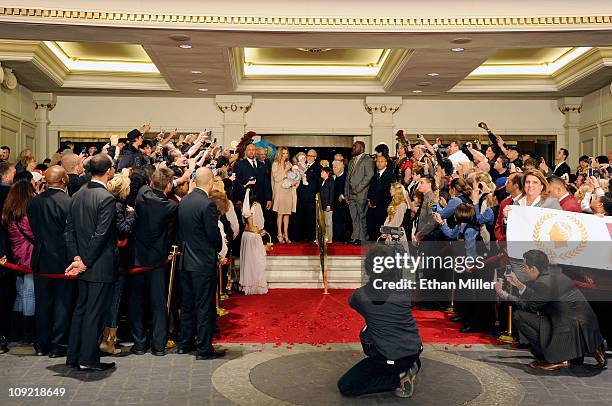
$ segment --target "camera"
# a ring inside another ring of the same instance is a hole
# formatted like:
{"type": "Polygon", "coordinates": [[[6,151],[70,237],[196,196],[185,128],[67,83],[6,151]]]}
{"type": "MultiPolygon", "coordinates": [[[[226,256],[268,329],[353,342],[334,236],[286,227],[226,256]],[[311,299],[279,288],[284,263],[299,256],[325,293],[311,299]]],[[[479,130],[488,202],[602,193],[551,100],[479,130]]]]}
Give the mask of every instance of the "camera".
{"type": "Polygon", "coordinates": [[[390,240],[395,242],[400,240],[404,235],[404,231],[403,227],[384,226],[384,225],[380,227],[380,233],[382,234],[386,234],[390,236],[390,240]]]}

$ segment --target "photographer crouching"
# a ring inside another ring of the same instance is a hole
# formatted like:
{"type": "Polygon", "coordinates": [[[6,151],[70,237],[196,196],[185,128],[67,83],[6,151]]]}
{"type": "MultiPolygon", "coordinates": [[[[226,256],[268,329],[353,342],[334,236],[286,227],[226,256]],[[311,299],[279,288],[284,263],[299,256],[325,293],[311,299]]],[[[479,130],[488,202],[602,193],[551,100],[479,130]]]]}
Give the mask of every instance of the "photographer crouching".
{"type": "Polygon", "coordinates": [[[357,396],[394,390],[397,397],[411,397],[414,390],[415,380],[421,366],[420,357],[423,348],[417,325],[412,315],[411,295],[409,290],[394,290],[382,288],[386,283],[399,282],[402,278],[402,269],[395,264],[391,267],[384,267],[382,272],[375,272],[374,264],[376,257],[394,257],[398,249],[390,244],[373,246],[364,260],[365,271],[368,279],[365,285],[355,290],[349,299],[349,305],[365,318],[366,326],[360,331],[360,339],[366,357],[351,368],[338,380],[338,389],[343,396],[357,396]]]}
{"type": "Polygon", "coordinates": [[[585,356],[592,355],[597,362],[594,368],[601,369],[605,368],[607,362],[597,318],[589,303],[571,280],[561,272],[550,269],[549,259],[545,253],[539,250],[529,250],[523,254],[523,272],[527,279],[527,283],[522,283],[512,271],[505,275],[506,280],[518,291],[518,298],[503,289],[501,279],[496,284],[495,289],[501,298],[511,302],[514,307],[513,322],[518,329],[520,343],[529,346],[536,360],[529,365],[534,368],[549,371],[570,368],[573,364],[581,364],[585,356]]]}

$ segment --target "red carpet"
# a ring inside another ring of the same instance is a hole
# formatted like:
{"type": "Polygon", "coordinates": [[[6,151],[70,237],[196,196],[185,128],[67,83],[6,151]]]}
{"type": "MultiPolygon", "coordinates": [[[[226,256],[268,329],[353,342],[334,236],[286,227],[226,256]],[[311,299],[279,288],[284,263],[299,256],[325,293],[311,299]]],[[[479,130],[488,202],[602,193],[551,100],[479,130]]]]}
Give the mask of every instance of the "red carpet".
{"type": "MultiPolygon", "coordinates": [[[[319,289],[271,289],[267,295],[249,295],[234,294],[231,299],[224,301],[223,306],[231,313],[218,319],[221,335],[215,342],[291,343],[302,343],[313,344],[359,342],[358,333],[364,324],[363,319],[348,306],[347,300],[353,290],[349,289],[335,289],[325,296],[319,289]]],[[[415,310],[414,314],[423,342],[430,343],[469,344],[497,342],[494,337],[479,333],[463,334],[457,330],[460,325],[448,321],[444,312],[415,310]]]]}
{"type": "MultiPolygon", "coordinates": [[[[301,243],[281,244],[274,244],[272,250],[267,252],[268,256],[319,256],[319,248],[313,241],[312,243],[300,242],[301,243]]],[[[330,243],[328,246],[328,256],[358,256],[362,255],[362,247],[360,246],[349,245],[342,243],[330,243]]]]}

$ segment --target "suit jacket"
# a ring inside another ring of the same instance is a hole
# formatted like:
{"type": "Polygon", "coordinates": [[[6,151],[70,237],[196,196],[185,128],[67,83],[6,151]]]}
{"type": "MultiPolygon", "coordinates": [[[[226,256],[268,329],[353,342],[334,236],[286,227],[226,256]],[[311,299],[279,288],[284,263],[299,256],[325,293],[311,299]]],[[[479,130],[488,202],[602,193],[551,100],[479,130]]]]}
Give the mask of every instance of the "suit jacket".
{"type": "Polygon", "coordinates": [[[345,191],[344,195],[349,199],[363,200],[367,198],[369,185],[375,172],[374,163],[372,159],[369,155],[364,153],[358,160],[357,157],[353,157],[349,163],[348,168],[347,180],[345,186],[345,191]],[[352,194],[356,191],[356,195],[352,194]]]}
{"type": "Polygon", "coordinates": [[[68,195],[72,196],[81,189],[82,186],[88,183],[91,179],[91,174],[86,174],[81,176],[74,174],[68,174],[69,180],[67,187],[68,195]]]}
{"type": "Polygon", "coordinates": [[[272,200],[272,187],[271,170],[272,164],[267,158],[263,161],[257,160],[258,167],[256,172],[257,174],[256,178],[257,182],[255,186],[255,194],[260,197],[259,203],[264,203],[272,200]]]}
{"type": "MultiPolygon", "coordinates": [[[[339,201],[339,197],[345,193],[346,182],[347,176],[346,172],[343,172],[342,175],[338,176],[334,179],[334,190],[333,203],[332,208],[333,210],[341,204],[339,201]]],[[[342,204],[346,204],[344,201],[342,204]]]]}
{"type": "Polygon", "coordinates": [[[27,214],[34,237],[34,246],[30,266],[34,273],[63,274],[71,261],[68,255],[65,239],[57,237],[64,235],[71,200],[67,193],[58,189],[50,189],[33,198],[27,206],[27,214]]]}
{"type": "Polygon", "coordinates": [[[560,177],[565,174],[571,174],[571,169],[569,165],[565,162],[563,162],[553,171],[554,175],[560,177]]]}
{"type": "MultiPolygon", "coordinates": [[[[6,255],[8,245],[7,240],[7,234],[6,229],[4,225],[0,224],[0,258],[6,255]]],[[[9,191],[10,191],[11,185],[4,184],[0,184],[0,214],[3,207],[4,203],[9,191]]],[[[0,276],[3,272],[3,268],[0,272],[0,276]]]]}
{"type": "Polygon", "coordinates": [[[572,194],[569,194],[558,202],[564,211],[569,211],[581,213],[582,212],[580,204],[577,200],[572,194]]]}
{"type": "Polygon", "coordinates": [[[216,272],[217,254],[222,248],[221,234],[218,225],[219,214],[215,205],[203,190],[197,188],[181,200],[178,211],[178,239],[182,244],[182,254],[180,258],[181,270],[186,271],[200,272],[212,275],[216,272]]]}
{"type": "Polygon", "coordinates": [[[333,211],[334,203],[334,178],[330,175],[327,180],[323,181],[320,188],[321,204],[323,210],[325,211],[328,205],[333,211]]]}
{"type": "Polygon", "coordinates": [[[377,169],[368,188],[368,200],[380,210],[384,211],[386,217],[387,209],[391,201],[390,186],[396,179],[393,170],[393,168],[388,166],[379,178],[377,169]]]}
{"type": "Polygon", "coordinates": [[[308,185],[304,185],[301,181],[297,189],[298,201],[305,201],[314,202],[316,194],[319,190],[320,184],[320,177],[321,167],[318,162],[314,162],[305,172],[308,183],[308,185]]]}
{"type": "Polygon", "coordinates": [[[526,288],[520,298],[512,298],[517,309],[540,314],[539,338],[542,351],[547,362],[555,363],[581,357],[586,353],[593,353],[603,341],[600,331],[597,318],[590,305],[573,281],[559,271],[550,271],[546,270],[541,272],[537,279],[526,283],[526,288]]]}
{"type": "MultiPolygon", "coordinates": [[[[263,176],[263,171],[258,170],[259,165],[256,159],[255,160],[256,167],[252,166],[246,157],[236,162],[234,170],[236,175],[236,178],[234,184],[234,197],[235,201],[243,201],[244,199],[246,189],[245,186],[250,179],[256,179],[256,185],[254,186],[249,186],[256,195],[257,193],[256,186],[261,183],[265,183],[263,176]]],[[[252,193],[251,198],[260,201],[258,196],[253,196],[252,193]]]]}
{"type": "Polygon", "coordinates": [[[117,234],[115,220],[115,197],[102,185],[93,181],[88,183],[86,187],[73,196],[68,214],[65,232],[66,243],[70,261],[76,256],[80,256],[87,268],[85,272],[79,275],[79,279],[91,282],[114,283],[117,277],[118,271],[118,259],[117,234]]]}
{"type": "Polygon", "coordinates": [[[162,265],[168,256],[168,231],[178,212],[178,203],[168,199],[163,193],[145,185],[139,190],[134,207],[136,216],[135,218],[134,231],[132,235],[133,242],[132,246],[134,251],[134,266],[153,266],[158,267],[162,265]]]}

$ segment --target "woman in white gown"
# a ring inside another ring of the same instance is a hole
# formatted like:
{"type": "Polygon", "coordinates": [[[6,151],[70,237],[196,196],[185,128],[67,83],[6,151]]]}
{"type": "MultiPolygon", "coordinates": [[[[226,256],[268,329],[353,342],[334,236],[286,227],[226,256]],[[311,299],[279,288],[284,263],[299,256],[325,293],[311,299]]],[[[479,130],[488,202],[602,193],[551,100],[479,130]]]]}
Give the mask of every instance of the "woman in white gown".
{"type": "Polygon", "coordinates": [[[268,292],[266,273],[266,250],[261,236],[265,234],[264,225],[264,218],[262,209],[259,203],[255,202],[251,205],[250,202],[250,195],[251,191],[247,190],[243,204],[242,214],[246,221],[246,225],[241,239],[240,256],[240,288],[246,295],[253,294],[264,294],[268,292]]]}

